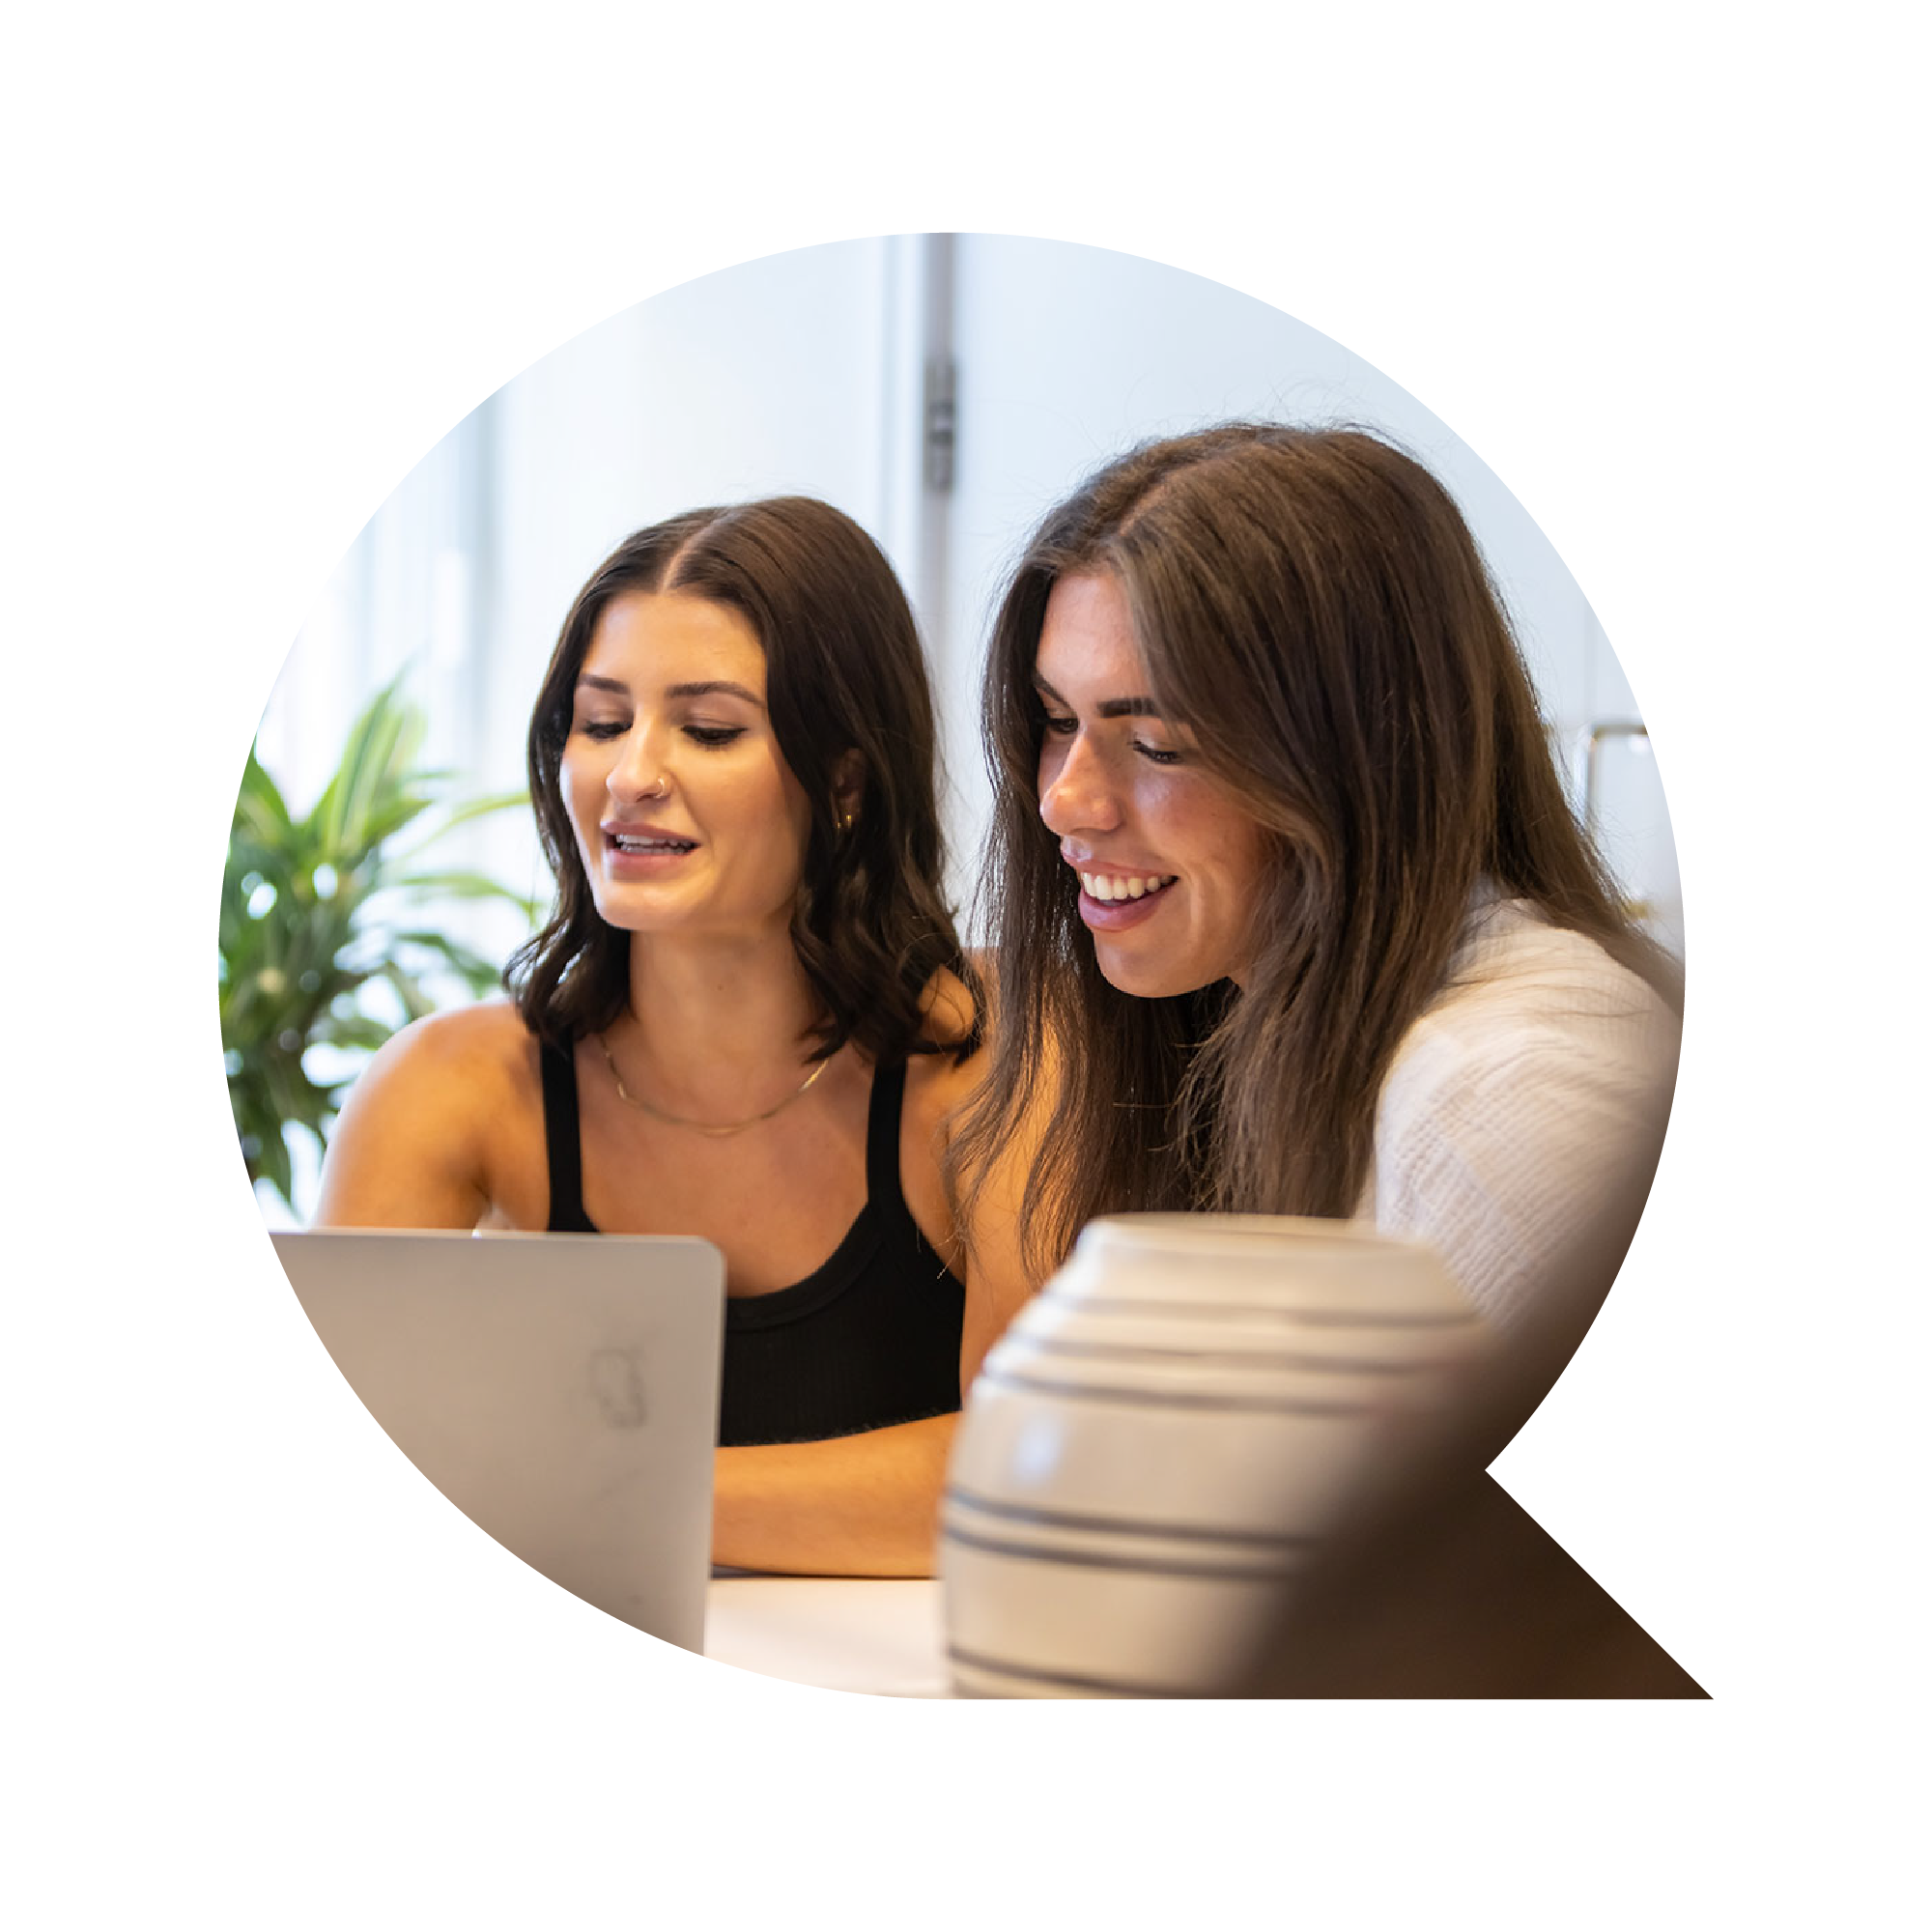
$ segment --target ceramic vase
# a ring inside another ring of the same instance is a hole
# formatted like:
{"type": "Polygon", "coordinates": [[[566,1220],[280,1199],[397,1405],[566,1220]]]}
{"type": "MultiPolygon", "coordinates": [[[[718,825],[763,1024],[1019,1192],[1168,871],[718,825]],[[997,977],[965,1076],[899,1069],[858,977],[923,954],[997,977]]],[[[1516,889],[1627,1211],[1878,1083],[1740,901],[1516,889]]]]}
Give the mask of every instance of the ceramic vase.
{"type": "Polygon", "coordinates": [[[950,1670],[958,1694],[1034,1696],[1193,1695],[1210,1691],[1281,1603],[1333,1521],[1336,1506],[1393,1417],[1439,1402],[1455,1372],[1486,1345],[1487,1332],[1431,1248],[1346,1223],[1280,1217],[1163,1214],[1107,1217],[1088,1225],[1067,1264],[1029,1304],[990,1352],[966,1404],[948,1472],[939,1556],[950,1670]]]}

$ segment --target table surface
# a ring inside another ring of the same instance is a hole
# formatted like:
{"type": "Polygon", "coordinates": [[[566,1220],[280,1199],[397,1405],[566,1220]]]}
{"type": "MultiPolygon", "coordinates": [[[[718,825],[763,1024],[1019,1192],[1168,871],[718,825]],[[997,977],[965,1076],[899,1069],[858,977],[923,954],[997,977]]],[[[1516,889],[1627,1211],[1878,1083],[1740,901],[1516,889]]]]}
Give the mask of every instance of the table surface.
{"type": "Polygon", "coordinates": [[[938,1584],[931,1580],[830,1578],[726,1574],[713,1578],[708,1589],[705,1655],[712,1660],[769,1676],[828,1689],[894,1696],[945,1698],[952,1694],[945,1658],[938,1584]]]}

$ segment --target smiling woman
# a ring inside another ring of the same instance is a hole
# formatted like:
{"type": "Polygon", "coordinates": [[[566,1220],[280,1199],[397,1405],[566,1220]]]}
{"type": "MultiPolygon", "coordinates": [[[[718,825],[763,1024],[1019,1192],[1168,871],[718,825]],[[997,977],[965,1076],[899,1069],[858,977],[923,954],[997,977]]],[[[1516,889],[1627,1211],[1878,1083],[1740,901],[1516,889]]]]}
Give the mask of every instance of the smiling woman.
{"type": "Polygon", "coordinates": [[[1676,964],[1634,929],[1563,795],[1527,673],[1473,538],[1442,485],[1401,450],[1366,433],[1236,423],[1142,446],[1104,468],[1043,520],[1011,574],[985,673],[986,734],[999,765],[994,853],[1003,1020],[992,1074],[958,1145],[970,1156],[1001,1146],[1044,1088],[1056,1110],[1026,1191],[1027,1248],[1039,1274],[1059,1264],[1085,1221],[1119,1210],[1203,1208],[1355,1218],[1435,1244],[1465,1293],[1501,1325],[1520,1321],[1554,1282],[1615,1272],[1591,1205],[1655,1165],[1674,1081],[1679,999],[1676,964]]]}
{"type": "Polygon", "coordinates": [[[608,557],[574,600],[532,711],[527,746],[531,794],[557,893],[551,920],[510,965],[511,1002],[436,1017],[398,1035],[358,1082],[331,1143],[319,1220],[348,1226],[470,1227],[702,1236],[724,1253],[727,1292],[715,1556],[751,1568],[924,1573],[941,1476],[961,1388],[1023,1291],[998,1205],[1010,1191],[987,1176],[980,1220],[968,1230],[941,1175],[950,1118],[980,1077],[981,995],[942,896],[933,721],[920,639],[885,556],[848,517],[814,499],[783,498],[685,515],[636,533],[608,557]]]}
{"type": "Polygon", "coordinates": [[[1230,812],[1224,791],[1189,757],[1184,732],[1167,724],[1147,688],[1124,593],[1112,576],[1078,574],[1059,579],[1048,596],[1033,680],[1043,712],[1038,769],[1038,815],[1060,838],[1060,855],[1080,876],[1079,917],[1092,933],[1099,968],[1112,985],[1141,998],[1182,993],[1238,975],[1262,884],[1266,854],[1259,829],[1245,812],[1230,812]]]}

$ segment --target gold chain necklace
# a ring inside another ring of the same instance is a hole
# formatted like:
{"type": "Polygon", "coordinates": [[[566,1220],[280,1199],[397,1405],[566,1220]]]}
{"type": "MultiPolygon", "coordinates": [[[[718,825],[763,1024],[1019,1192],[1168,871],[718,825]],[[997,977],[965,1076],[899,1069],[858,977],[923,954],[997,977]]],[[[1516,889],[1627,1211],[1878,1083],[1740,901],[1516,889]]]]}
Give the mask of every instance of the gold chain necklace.
{"type": "Polygon", "coordinates": [[[729,1137],[769,1120],[803,1095],[818,1080],[830,1063],[829,1059],[818,1061],[798,1088],[764,1112],[740,1122],[724,1124],[713,1124],[671,1114],[630,1093],[624,1083],[604,1035],[598,1034],[596,1038],[612,1077],[620,1100],[663,1122],[690,1129],[710,1137],[729,1137]]]}

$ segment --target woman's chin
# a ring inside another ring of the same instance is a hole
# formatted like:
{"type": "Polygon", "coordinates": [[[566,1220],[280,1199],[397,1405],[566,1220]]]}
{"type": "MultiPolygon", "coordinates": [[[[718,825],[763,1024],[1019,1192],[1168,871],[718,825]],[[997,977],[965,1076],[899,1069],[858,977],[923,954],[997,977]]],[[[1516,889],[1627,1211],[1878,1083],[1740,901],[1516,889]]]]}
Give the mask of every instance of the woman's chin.
{"type": "Polygon", "coordinates": [[[1095,962],[1103,978],[1122,994],[1140,999],[1171,998],[1198,992],[1232,978],[1238,986],[1238,975],[1230,972],[1224,960],[1208,962],[1177,955],[1170,948],[1159,952],[1126,944],[1102,934],[1095,934],[1095,962]]]}
{"type": "Polygon", "coordinates": [[[1136,955],[1134,952],[1100,938],[1095,943],[1095,960],[1101,974],[1116,990],[1131,997],[1149,999],[1168,997],[1195,989],[1185,982],[1185,975],[1177,975],[1160,960],[1136,955]]]}

